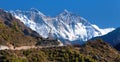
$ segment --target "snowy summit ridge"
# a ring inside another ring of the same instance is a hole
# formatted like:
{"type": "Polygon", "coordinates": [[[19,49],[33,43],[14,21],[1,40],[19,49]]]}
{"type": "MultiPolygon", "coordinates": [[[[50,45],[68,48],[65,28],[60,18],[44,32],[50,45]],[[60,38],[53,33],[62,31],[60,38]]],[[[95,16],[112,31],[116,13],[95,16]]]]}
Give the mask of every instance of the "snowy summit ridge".
{"type": "Polygon", "coordinates": [[[83,43],[83,41],[86,41],[92,38],[97,36],[101,36],[106,34],[114,30],[114,28],[111,28],[101,29],[96,25],[92,24],[82,17],[73,13],[68,11],[69,10],[64,10],[64,12],[60,13],[58,16],[54,17],[49,17],[40,12],[39,10],[32,8],[31,10],[27,11],[10,11],[14,17],[15,17],[20,20],[27,26],[31,28],[33,30],[37,32],[42,36],[47,38],[50,34],[53,38],[57,38],[63,41],[64,42],[66,41],[74,43],[79,42],[79,43],[83,43]]]}

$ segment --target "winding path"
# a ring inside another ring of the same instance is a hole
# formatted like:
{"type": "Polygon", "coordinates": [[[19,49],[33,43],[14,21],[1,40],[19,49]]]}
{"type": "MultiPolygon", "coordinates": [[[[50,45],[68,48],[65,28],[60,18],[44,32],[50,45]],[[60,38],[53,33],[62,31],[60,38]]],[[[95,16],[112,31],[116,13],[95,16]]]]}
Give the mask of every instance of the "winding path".
{"type": "Polygon", "coordinates": [[[50,46],[27,46],[15,47],[11,46],[11,47],[3,45],[0,45],[0,50],[25,50],[35,48],[35,49],[38,48],[43,48],[56,47],[62,47],[63,45],[54,46],[56,45],[50,46]]]}

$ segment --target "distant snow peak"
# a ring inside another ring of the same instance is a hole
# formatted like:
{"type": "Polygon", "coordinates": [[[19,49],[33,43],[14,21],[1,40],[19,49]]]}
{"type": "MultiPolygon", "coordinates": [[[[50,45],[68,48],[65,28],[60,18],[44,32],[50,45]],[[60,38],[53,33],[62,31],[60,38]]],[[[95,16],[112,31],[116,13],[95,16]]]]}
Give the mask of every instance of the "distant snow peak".
{"type": "Polygon", "coordinates": [[[89,39],[94,37],[103,35],[109,33],[107,32],[112,32],[110,31],[114,30],[114,28],[110,29],[112,28],[108,29],[101,29],[95,25],[92,24],[82,17],[80,17],[80,16],[70,12],[66,10],[57,16],[55,17],[49,17],[40,12],[40,11],[33,8],[31,10],[27,11],[20,11],[22,12],[16,11],[12,11],[12,13],[11,11],[12,15],[21,20],[21,22],[22,22],[27,26],[31,28],[33,30],[37,32],[42,36],[44,37],[48,37],[50,33],[51,33],[51,34],[53,37],[58,39],[64,42],[67,41],[69,41],[70,43],[70,41],[74,43],[75,42],[82,43],[83,41],[87,41],[89,39]]]}
{"type": "Polygon", "coordinates": [[[93,27],[100,31],[101,31],[102,35],[105,35],[114,30],[116,29],[114,28],[110,28],[100,29],[97,25],[93,24],[95,25],[92,25],[93,27]]]}
{"type": "Polygon", "coordinates": [[[74,14],[66,9],[63,9],[65,10],[61,13],[60,14],[59,16],[72,16],[70,15],[74,14]]]}
{"type": "Polygon", "coordinates": [[[39,10],[34,8],[31,8],[30,11],[35,12],[39,12],[39,10]]]}
{"type": "Polygon", "coordinates": [[[66,13],[71,13],[66,9],[64,9],[65,14],[66,13]]]}
{"type": "Polygon", "coordinates": [[[38,14],[41,16],[46,16],[44,14],[37,9],[33,8],[31,8],[30,11],[31,12],[38,14]]]}

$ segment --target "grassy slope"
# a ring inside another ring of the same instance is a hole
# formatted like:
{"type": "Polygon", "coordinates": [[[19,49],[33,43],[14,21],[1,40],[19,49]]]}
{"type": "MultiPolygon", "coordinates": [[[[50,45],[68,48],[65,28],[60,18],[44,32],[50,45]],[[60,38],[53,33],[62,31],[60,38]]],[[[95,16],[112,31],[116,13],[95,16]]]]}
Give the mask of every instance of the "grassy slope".
{"type": "Polygon", "coordinates": [[[6,45],[10,44],[15,46],[30,45],[34,45],[35,44],[37,40],[33,37],[32,38],[31,34],[33,31],[32,30],[28,28],[22,23],[17,19],[12,16],[12,15],[8,13],[3,11],[3,10],[0,9],[0,44],[2,45],[6,45]]]}
{"type": "Polygon", "coordinates": [[[119,62],[120,60],[120,56],[119,52],[107,44],[103,42],[100,40],[96,40],[93,42],[89,42],[85,45],[81,47],[75,47],[71,46],[59,47],[38,49],[23,50],[19,51],[0,51],[0,58],[4,61],[5,61],[12,62],[10,61],[17,62],[24,62],[22,61],[27,62],[119,62]]]}

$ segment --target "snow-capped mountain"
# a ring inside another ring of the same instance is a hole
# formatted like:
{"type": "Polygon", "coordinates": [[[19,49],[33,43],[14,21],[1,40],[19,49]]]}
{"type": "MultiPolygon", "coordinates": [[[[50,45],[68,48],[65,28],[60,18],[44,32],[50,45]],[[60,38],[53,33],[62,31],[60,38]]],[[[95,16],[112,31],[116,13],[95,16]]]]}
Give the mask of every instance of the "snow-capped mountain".
{"type": "Polygon", "coordinates": [[[48,37],[57,38],[63,41],[80,41],[78,42],[82,43],[82,41],[87,41],[87,40],[97,36],[101,36],[107,34],[107,33],[112,31],[115,29],[113,28],[101,29],[97,26],[93,24],[92,24],[82,17],[73,13],[70,12],[66,10],[63,11],[65,12],[60,13],[58,16],[54,17],[49,17],[40,12],[39,10],[35,9],[32,8],[31,10],[27,11],[22,11],[18,10],[14,11],[10,11],[10,14],[11,12],[13,16],[20,20],[27,26],[31,28],[33,30],[37,32],[42,36],[46,38],[48,37]]]}

